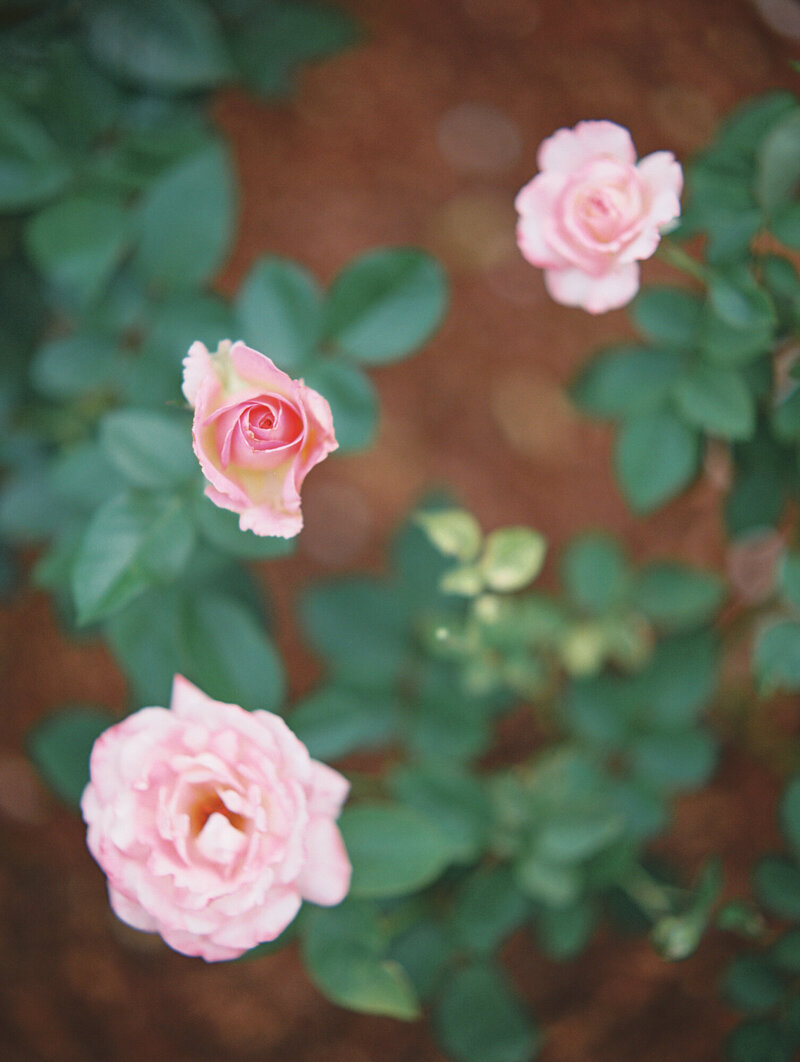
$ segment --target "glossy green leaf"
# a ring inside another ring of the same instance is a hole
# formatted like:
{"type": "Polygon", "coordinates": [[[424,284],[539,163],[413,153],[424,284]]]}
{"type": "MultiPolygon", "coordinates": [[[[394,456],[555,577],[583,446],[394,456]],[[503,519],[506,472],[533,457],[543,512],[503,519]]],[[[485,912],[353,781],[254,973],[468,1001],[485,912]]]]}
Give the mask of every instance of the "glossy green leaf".
{"type": "Polygon", "coordinates": [[[357,37],[357,27],[347,13],[335,6],[303,0],[261,0],[257,5],[249,7],[231,32],[230,41],[234,59],[243,79],[257,91],[268,97],[285,95],[291,90],[294,71],[300,63],[320,59],[336,53],[354,43],[357,37]]]}
{"type": "Polygon", "coordinates": [[[674,497],[695,477],[699,458],[697,435],[667,410],[648,415],[644,414],[623,424],[617,437],[614,456],[614,467],[625,497],[634,511],[641,513],[649,512],[674,497]]]}
{"type": "Polygon", "coordinates": [[[638,776],[652,786],[671,791],[696,788],[706,782],[712,775],[717,763],[717,745],[709,735],[701,731],[674,732],[643,735],[633,741],[630,752],[633,768],[638,776]]]}
{"type": "Polygon", "coordinates": [[[394,698],[381,691],[365,691],[330,685],[321,687],[300,701],[293,709],[289,718],[292,729],[306,746],[313,757],[323,760],[333,760],[357,750],[368,749],[391,741],[395,735],[398,723],[398,709],[394,698]]]}
{"type": "Polygon", "coordinates": [[[54,197],[66,186],[71,176],[70,169],[50,136],[37,120],[27,113],[7,95],[0,95],[0,210],[19,211],[34,207],[54,197]]]}
{"type": "Polygon", "coordinates": [[[691,568],[675,562],[665,561],[651,564],[640,573],[634,582],[632,602],[653,622],[664,628],[680,628],[696,625],[710,620],[718,610],[725,596],[725,586],[723,580],[716,574],[691,568]]]}
{"type": "Polygon", "coordinates": [[[536,915],[535,923],[539,944],[543,952],[550,958],[565,961],[575,957],[587,946],[596,924],[596,914],[591,903],[586,901],[577,903],[571,906],[558,908],[544,907],[536,915]]]}
{"type": "Polygon", "coordinates": [[[313,648],[326,658],[335,673],[384,686],[391,684],[405,658],[406,652],[405,640],[406,618],[405,608],[400,607],[389,589],[366,579],[348,579],[314,587],[303,599],[301,612],[305,630],[313,648]]]}
{"type": "Polygon", "coordinates": [[[764,958],[755,956],[740,956],[733,961],[725,976],[724,991],[733,1006],[740,1010],[759,1013],[770,1009],[779,1003],[784,993],[784,981],[764,958]]]}
{"type": "Polygon", "coordinates": [[[678,288],[661,287],[644,289],[632,303],[630,313],[636,327],[650,339],[665,346],[690,349],[694,347],[699,333],[702,316],[702,301],[691,292],[678,288]]]}
{"type": "Polygon", "coordinates": [[[99,63],[119,79],[153,91],[188,92],[215,86],[230,76],[231,66],[226,47],[215,17],[208,5],[200,0],[139,0],[132,4],[122,0],[102,0],[87,7],[85,15],[86,38],[89,51],[99,63]]]}
{"type": "Polygon", "coordinates": [[[199,466],[192,449],[191,420],[182,411],[168,412],[134,409],[120,409],[107,414],[100,423],[99,440],[105,457],[133,487],[165,489],[175,488],[199,478],[199,466]]]}
{"type": "Polygon", "coordinates": [[[760,204],[768,214],[791,201],[800,190],[800,108],[796,107],[772,127],[761,144],[758,153],[755,193],[760,204]]]}
{"type": "Polygon", "coordinates": [[[392,803],[365,803],[345,809],[338,821],[353,868],[351,895],[355,898],[385,898],[405,895],[417,891],[438,878],[454,857],[453,845],[443,832],[426,817],[412,808],[392,803]]]}
{"type": "Polygon", "coordinates": [[[235,703],[247,709],[263,709],[275,712],[281,708],[285,695],[285,678],[281,659],[274,645],[263,629],[260,617],[239,601],[224,594],[200,591],[186,600],[184,605],[182,637],[183,673],[211,697],[222,701],[235,703]]]}
{"type": "Polygon", "coordinates": [[[793,860],[780,856],[768,856],[759,861],[753,873],[753,885],[757,899],[769,912],[781,919],[795,922],[800,921],[800,868],[793,860]]]}
{"type": "Polygon", "coordinates": [[[35,765],[52,790],[64,801],[75,806],[79,804],[82,793],[89,780],[89,758],[92,746],[99,735],[116,721],[110,713],[101,709],[84,707],[70,707],[46,717],[28,734],[27,743],[29,753],[35,765]]]}
{"type": "Polygon", "coordinates": [[[664,402],[681,371],[683,363],[682,357],[674,351],[648,347],[626,346],[601,351],[588,361],[578,375],[570,390],[573,399],[582,410],[599,417],[615,419],[639,414],[646,409],[654,409],[664,402]]]}
{"type": "Polygon", "coordinates": [[[276,257],[266,257],[258,260],[248,273],[239,291],[236,302],[236,314],[239,327],[238,335],[244,337],[248,345],[266,354],[283,370],[293,376],[306,365],[314,352],[321,334],[322,316],[322,296],[318,285],[310,273],[294,262],[276,257]]]}
{"type": "Polygon", "coordinates": [[[114,345],[105,337],[79,332],[70,335],[49,340],[39,347],[34,356],[31,367],[31,376],[34,387],[46,397],[63,403],[88,391],[101,390],[116,391],[119,386],[119,361],[114,345]]]}
{"type": "Polygon", "coordinates": [[[764,627],[757,635],[754,647],[754,669],[760,691],[763,697],[779,689],[794,690],[800,689],[800,623],[788,619],[781,620],[764,627]]]}
{"type": "Polygon", "coordinates": [[[513,931],[517,929],[529,918],[532,903],[519,889],[512,874],[507,866],[498,865],[493,867],[477,869],[466,878],[456,894],[450,917],[450,926],[460,948],[474,954],[492,954],[513,931]]]}
{"type": "Polygon", "coordinates": [[[538,1031],[526,1013],[501,970],[487,963],[475,963],[456,970],[447,980],[433,1015],[434,1025],[440,1042],[454,1062],[529,1062],[537,1056],[540,1042],[538,1031]]]}
{"type": "Polygon", "coordinates": [[[211,145],[178,162],[149,186],[140,209],[140,238],[135,259],[139,271],[147,279],[169,288],[189,289],[206,283],[221,266],[232,245],[235,220],[235,198],[233,176],[227,151],[219,142],[211,145]]]}
{"type": "Polygon", "coordinates": [[[779,210],[774,217],[771,224],[771,230],[778,240],[793,250],[800,250],[800,203],[793,203],[779,210]]]}
{"type": "Polygon", "coordinates": [[[216,505],[204,494],[197,498],[194,509],[198,528],[204,539],[227,555],[246,560],[271,560],[291,555],[296,547],[296,540],[272,536],[259,536],[250,531],[241,531],[239,524],[239,515],[216,505]]]}
{"type": "Polygon", "coordinates": [[[437,261],[422,251],[412,248],[388,248],[366,253],[347,266],[333,281],[325,305],[325,334],[344,353],[365,364],[386,364],[405,356],[424,344],[440,324],[446,309],[448,297],[446,276],[437,261]]]}
{"type": "Polygon", "coordinates": [[[484,785],[474,776],[451,765],[436,764],[409,766],[395,770],[389,777],[389,790],[398,801],[421,812],[444,832],[452,846],[453,859],[465,863],[478,858],[486,847],[491,823],[491,809],[484,785]]]}
{"type": "Polygon", "coordinates": [[[629,589],[630,573],[626,558],[620,546],[612,538],[602,535],[585,534],[574,539],[567,547],[561,557],[560,574],[563,587],[572,603],[589,614],[603,614],[622,603],[629,589]]]}
{"type": "Polygon", "coordinates": [[[379,414],[378,396],[369,377],[357,367],[343,362],[326,359],[313,362],[304,370],[305,382],[324,396],[331,406],[336,437],[340,454],[366,449],[372,444],[377,430],[379,414]]]}
{"type": "Polygon", "coordinates": [[[347,901],[338,907],[311,911],[305,920],[303,936],[303,960],[309,975],[323,995],[339,1005],[362,1013],[382,1015],[402,1020],[412,1020],[419,1017],[419,1004],[410,979],[399,963],[387,957],[388,943],[372,907],[347,901]]]}
{"type": "Polygon", "coordinates": [[[123,493],[109,500],[97,511],[88,527],[73,570],[72,588],[79,623],[86,624],[112,614],[155,583],[169,581],[177,576],[186,564],[194,539],[194,531],[185,504],[180,498],[168,495],[123,493]]]}
{"type": "Polygon", "coordinates": [[[129,215],[121,203],[115,199],[77,195],[60,200],[41,211],[30,221],[25,234],[28,251],[36,265],[48,281],[60,292],[82,304],[91,302],[101,293],[104,285],[119,263],[128,243],[130,235],[129,215]]]}
{"type": "Polygon", "coordinates": [[[755,405],[753,397],[740,373],[708,363],[699,361],[675,382],[673,396],[680,414],[689,424],[715,436],[725,439],[747,439],[753,435],[755,428],[755,405]]]}

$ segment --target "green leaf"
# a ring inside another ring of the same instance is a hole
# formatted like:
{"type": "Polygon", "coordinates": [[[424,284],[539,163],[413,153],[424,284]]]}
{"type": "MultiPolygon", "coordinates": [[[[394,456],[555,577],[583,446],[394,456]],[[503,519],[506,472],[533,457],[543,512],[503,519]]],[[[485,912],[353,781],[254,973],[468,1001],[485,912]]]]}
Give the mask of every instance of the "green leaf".
{"type": "Polygon", "coordinates": [[[276,257],[266,257],[258,260],[248,273],[239,291],[236,302],[236,312],[240,335],[244,336],[248,345],[265,353],[283,370],[293,375],[305,366],[312,356],[321,335],[322,317],[322,295],[317,283],[310,273],[294,262],[276,257]]]}
{"type": "Polygon", "coordinates": [[[712,275],[709,285],[708,294],[710,306],[723,323],[738,331],[749,332],[759,328],[770,326],[774,323],[774,309],[768,295],[745,270],[730,271],[725,273],[719,272],[712,275]]]}
{"type": "Polygon", "coordinates": [[[139,0],[134,4],[121,0],[103,0],[88,7],[85,14],[87,42],[90,53],[103,66],[120,79],[153,91],[188,92],[215,86],[230,76],[231,68],[225,45],[215,18],[208,6],[198,0],[139,0]]]}
{"type": "Polygon", "coordinates": [[[780,811],[781,829],[788,843],[796,852],[800,853],[800,774],[796,774],[787,784],[781,800],[780,811]]]}
{"type": "Polygon", "coordinates": [[[763,628],[757,635],[754,648],[754,669],[761,695],[766,696],[779,689],[792,690],[800,689],[800,624],[792,620],[778,620],[763,628]]]}
{"type": "Polygon", "coordinates": [[[779,588],[785,599],[800,612],[800,552],[786,552],[780,562],[778,576],[779,588]]]}
{"type": "Polygon", "coordinates": [[[755,1020],[742,1023],[731,1033],[726,1043],[726,1057],[732,1062],[791,1062],[795,1056],[792,1047],[785,1042],[783,1034],[778,1025],[769,1020],[755,1020]]]}
{"type": "Polygon", "coordinates": [[[410,979],[400,964],[386,957],[388,942],[375,913],[369,906],[347,901],[334,909],[309,911],[304,923],[303,942],[303,959],[308,973],[319,990],[328,998],[339,1005],[361,1013],[377,1014],[402,1020],[412,1020],[419,1017],[419,1004],[410,979]]]}
{"type": "Polygon", "coordinates": [[[530,1062],[538,1053],[540,1041],[538,1032],[513,992],[504,974],[496,967],[487,963],[475,963],[457,970],[448,978],[433,1015],[437,1035],[446,1052],[457,1062],[530,1062]]]}
{"type": "Polygon", "coordinates": [[[644,414],[623,424],[617,437],[614,458],[614,467],[625,497],[633,510],[639,513],[649,512],[677,495],[693,478],[696,472],[699,458],[697,437],[691,430],[667,410],[648,415],[644,414]]]}
{"type": "Polygon", "coordinates": [[[71,174],[57,147],[43,127],[6,95],[0,95],[0,211],[20,211],[34,207],[52,198],[60,192],[69,181],[71,174]]]}
{"type": "Polygon", "coordinates": [[[105,284],[118,265],[128,243],[130,230],[129,215],[119,201],[114,199],[76,195],[62,199],[39,212],[27,226],[25,235],[28,252],[39,270],[56,289],[82,304],[90,303],[100,295],[105,284]]]}
{"type": "Polygon", "coordinates": [[[800,189],[800,108],[795,108],[770,129],[760,146],[758,154],[755,192],[759,203],[767,213],[771,213],[792,200],[800,189]]]}
{"type": "Polygon", "coordinates": [[[476,559],[482,545],[483,537],[480,525],[472,514],[462,509],[448,508],[422,511],[416,515],[415,521],[424,531],[435,547],[446,556],[454,557],[463,562],[469,562],[476,559]]]}
{"type": "Polygon", "coordinates": [[[274,645],[264,632],[259,617],[238,600],[220,593],[208,593],[202,589],[184,602],[182,641],[182,673],[214,699],[238,704],[247,709],[279,710],[285,697],[285,679],[281,659],[274,645]]]}
{"type": "Polygon", "coordinates": [[[645,410],[659,407],[667,397],[682,368],[683,360],[675,351],[647,347],[625,346],[601,351],[584,366],[570,389],[571,397],[584,411],[598,417],[615,419],[639,414],[645,410]]]}
{"type": "Polygon", "coordinates": [[[289,718],[293,731],[306,746],[313,757],[326,761],[333,760],[357,750],[368,749],[392,741],[398,725],[398,709],[394,698],[381,692],[352,690],[339,686],[323,686],[299,702],[293,709],[289,718]]]}
{"type": "Polygon", "coordinates": [[[250,531],[242,531],[239,526],[239,515],[216,505],[204,494],[197,498],[194,510],[199,531],[206,540],[227,555],[246,560],[270,560],[292,555],[296,546],[296,540],[272,536],[259,536],[250,531]]]}
{"type": "Polygon", "coordinates": [[[778,211],[773,218],[771,225],[771,231],[781,243],[794,250],[800,250],[800,203],[793,203],[778,211]]]}
{"type": "Polygon", "coordinates": [[[564,588],[572,603],[590,614],[601,615],[621,604],[627,595],[630,581],[630,572],[626,558],[620,546],[612,539],[603,535],[585,534],[573,540],[562,554],[560,566],[560,575],[564,588]]]}
{"type": "Polygon", "coordinates": [[[498,592],[512,592],[523,588],[536,578],[544,563],[547,545],[542,535],[526,527],[509,527],[495,530],[487,535],[480,566],[487,587],[498,592]]]}
{"type": "Polygon", "coordinates": [[[785,973],[794,976],[800,974],[800,929],[795,928],[787,931],[769,948],[769,956],[772,964],[785,973]]]}
{"type": "Polygon", "coordinates": [[[104,633],[118,663],[128,678],[136,704],[166,706],[169,702],[174,674],[190,671],[182,644],[183,619],[182,596],[175,587],[160,587],[143,593],[110,617],[104,625],[104,633]]]}
{"type": "Polygon", "coordinates": [[[55,505],[52,490],[49,484],[46,465],[31,461],[4,479],[0,488],[0,533],[13,542],[28,544],[46,539],[58,529],[63,519],[59,507],[55,505]]]}
{"type": "Polygon", "coordinates": [[[725,584],[720,577],[712,573],[690,568],[676,562],[655,562],[644,569],[636,578],[633,589],[633,604],[645,614],[647,618],[660,627],[668,629],[678,629],[697,625],[710,621],[719,608],[725,596],[725,584]]]}
{"type": "Polygon", "coordinates": [[[713,149],[728,158],[743,158],[754,163],[757,152],[766,132],[797,108],[797,101],[793,94],[784,90],[775,90],[746,101],[724,119],[713,149]]]}
{"type": "Polygon", "coordinates": [[[347,266],[333,281],[325,305],[325,334],[344,353],[365,364],[377,365],[389,363],[405,356],[424,344],[438,327],[445,313],[448,296],[445,274],[437,261],[422,251],[412,248],[388,248],[366,253],[347,266]]]}
{"type": "Polygon", "coordinates": [[[406,653],[406,611],[399,606],[390,589],[364,578],[344,580],[314,587],[303,599],[301,610],[304,628],[313,648],[327,659],[335,673],[383,687],[391,684],[403,663],[406,653]]]}
{"type": "Polygon", "coordinates": [[[367,449],[372,443],[377,430],[379,413],[378,397],[371,381],[360,369],[346,363],[327,359],[310,363],[304,372],[305,383],[324,396],[331,406],[335,432],[340,454],[367,449]]]}
{"type": "Polygon", "coordinates": [[[783,980],[764,958],[753,956],[740,956],[733,961],[725,975],[724,992],[734,1007],[740,1010],[759,1013],[771,1009],[781,1001],[785,990],[783,980]]]}
{"type": "Polygon", "coordinates": [[[652,786],[672,791],[697,788],[708,780],[717,765],[717,745],[709,735],[701,731],[643,734],[633,741],[630,750],[632,766],[638,776],[652,786]]]}
{"type": "Polygon", "coordinates": [[[535,922],[539,944],[543,952],[550,958],[563,961],[574,958],[587,946],[597,921],[594,909],[590,902],[580,902],[571,906],[555,908],[543,907],[537,914],[535,922]]]}
{"type": "Polygon", "coordinates": [[[753,873],[753,885],[757,899],[769,912],[781,919],[795,922],[800,921],[800,870],[796,863],[787,858],[779,856],[768,856],[759,861],[753,873]]]}
{"type": "Polygon", "coordinates": [[[204,284],[216,273],[230,250],[234,234],[235,212],[234,182],[227,150],[220,143],[212,142],[209,146],[180,161],[152,183],[145,194],[140,210],[140,239],[135,259],[138,269],[146,279],[170,288],[188,289],[204,284]]]}
{"type": "Polygon", "coordinates": [[[473,954],[492,954],[512,932],[520,927],[529,917],[531,904],[527,897],[518,888],[508,867],[499,865],[489,868],[479,868],[468,876],[457,892],[450,917],[450,924],[459,947],[473,954]]]}
{"type": "Polygon", "coordinates": [[[692,349],[695,345],[700,330],[702,315],[702,301],[695,295],[683,289],[663,287],[644,289],[631,304],[630,313],[636,327],[650,339],[669,347],[692,349]]]}
{"type": "Polygon", "coordinates": [[[79,623],[83,625],[112,614],[153,584],[173,580],[186,564],[193,544],[194,532],[184,503],[180,498],[167,495],[123,493],[109,500],[97,511],[88,527],[73,570],[72,588],[79,623]]]}
{"type": "Polygon", "coordinates": [[[528,854],[518,861],[515,866],[515,880],[522,891],[531,898],[552,907],[566,907],[575,903],[581,894],[583,887],[583,876],[580,868],[573,865],[550,862],[541,858],[536,854],[528,854]]]}
{"type": "Polygon", "coordinates": [[[761,317],[754,318],[752,324],[745,328],[728,323],[719,316],[711,305],[707,304],[703,325],[701,345],[704,354],[710,360],[725,366],[746,364],[761,356],[771,347],[775,322],[773,318],[761,317]]]}
{"type": "Polygon", "coordinates": [[[389,790],[398,801],[419,811],[440,827],[452,845],[453,860],[465,863],[478,858],[486,847],[491,823],[491,807],[484,787],[476,777],[450,765],[437,764],[412,766],[396,769],[389,777],[389,790]]]}
{"type": "Polygon", "coordinates": [[[291,0],[262,0],[255,7],[250,6],[230,35],[231,49],[243,79],[256,90],[269,97],[287,95],[292,86],[292,76],[299,63],[323,58],[350,46],[357,38],[357,28],[347,13],[334,6],[291,0]]]}
{"type": "Polygon", "coordinates": [[[415,921],[411,926],[392,941],[390,951],[391,958],[396,959],[408,973],[417,992],[423,998],[430,996],[437,988],[452,952],[452,944],[442,924],[433,918],[427,918],[423,916],[415,921]]]}
{"type": "Polygon", "coordinates": [[[774,406],[771,412],[771,421],[776,437],[786,442],[800,441],[800,387],[796,386],[783,397],[778,404],[774,406]]]}
{"type": "Polygon", "coordinates": [[[77,807],[84,789],[89,780],[89,757],[94,741],[116,720],[107,712],[97,708],[71,707],[59,711],[45,718],[28,734],[27,743],[29,754],[35,765],[52,790],[64,801],[77,807]]]}
{"type": "Polygon", "coordinates": [[[351,895],[355,898],[386,898],[405,895],[417,891],[438,878],[454,857],[453,844],[430,820],[412,808],[390,803],[366,803],[346,808],[338,821],[353,868],[351,895]]]}
{"type": "Polygon", "coordinates": [[[681,730],[694,724],[700,711],[710,700],[717,685],[720,653],[718,641],[712,631],[702,630],[665,639],[657,645],[647,666],[630,680],[630,684],[639,700],[639,715],[648,725],[669,730],[681,730]]]}
{"type": "Polygon", "coordinates": [[[699,361],[674,383],[673,395],[679,412],[690,425],[701,429],[711,435],[726,439],[747,439],[753,435],[755,428],[755,405],[753,397],[739,372],[699,361]]]}
{"type": "Polygon", "coordinates": [[[104,389],[116,391],[119,385],[119,363],[114,345],[106,338],[82,332],[77,332],[71,335],[50,340],[39,347],[34,356],[31,367],[32,384],[43,395],[61,403],[89,391],[104,389]]]}
{"type": "Polygon", "coordinates": [[[733,487],[725,501],[725,515],[730,537],[737,537],[757,529],[777,526],[785,506],[786,494],[783,482],[777,471],[768,465],[764,465],[751,469],[747,469],[737,473],[733,487]]]}
{"type": "Polygon", "coordinates": [[[153,410],[121,409],[107,414],[100,423],[99,436],[101,447],[107,459],[132,486],[146,488],[175,488],[199,478],[198,464],[192,449],[191,421],[181,412],[168,413],[153,410]]]}

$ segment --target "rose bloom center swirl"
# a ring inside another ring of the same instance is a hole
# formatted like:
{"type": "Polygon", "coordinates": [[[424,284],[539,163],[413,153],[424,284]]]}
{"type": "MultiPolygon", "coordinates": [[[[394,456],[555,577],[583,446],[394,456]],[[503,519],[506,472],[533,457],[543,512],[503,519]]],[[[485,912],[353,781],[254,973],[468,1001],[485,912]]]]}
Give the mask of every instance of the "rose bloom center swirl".
{"type": "Polygon", "coordinates": [[[299,409],[290,401],[279,395],[264,395],[253,398],[229,403],[214,412],[204,423],[214,425],[216,443],[223,468],[232,464],[254,468],[268,468],[285,460],[288,453],[301,447],[305,432],[305,421],[299,409]]]}

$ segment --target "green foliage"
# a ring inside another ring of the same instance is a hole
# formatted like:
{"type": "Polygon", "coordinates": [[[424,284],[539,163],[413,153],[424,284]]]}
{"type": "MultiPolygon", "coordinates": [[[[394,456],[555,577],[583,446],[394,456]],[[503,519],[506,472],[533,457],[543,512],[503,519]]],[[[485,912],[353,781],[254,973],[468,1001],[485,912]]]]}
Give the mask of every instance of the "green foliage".
{"type": "Polygon", "coordinates": [[[650,415],[642,414],[625,422],[618,436],[614,456],[614,467],[620,485],[628,503],[637,513],[647,513],[676,496],[694,478],[699,462],[698,440],[695,432],[668,410],[663,410],[650,415]]]}
{"type": "Polygon", "coordinates": [[[502,971],[492,964],[478,961],[451,973],[434,1010],[434,1021],[437,1034],[444,1048],[456,1062],[527,1062],[537,1056],[540,1042],[538,1031],[527,1017],[502,971]]]}
{"type": "Polygon", "coordinates": [[[378,1014],[402,1020],[412,1020],[419,1017],[419,1004],[412,983],[402,966],[388,955],[389,939],[375,910],[367,904],[349,900],[332,910],[315,910],[305,917],[303,927],[303,958],[310,977],[323,994],[338,1004],[363,1013],[378,1014]]]}
{"type": "Polygon", "coordinates": [[[28,751],[34,763],[44,779],[56,794],[67,803],[77,807],[84,788],[89,780],[89,755],[93,744],[97,737],[114,722],[114,718],[107,712],[100,709],[84,707],[70,707],[44,718],[28,735],[28,751]]]}
{"type": "Polygon", "coordinates": [[[436,879],[456,856],[457,846],[434,821],[411,807],[387,803],[362,803],[345,809],[339,823],[353,867],[351,894],[354,898],[382,898],[402,896],[420,889],[436,879]]]}

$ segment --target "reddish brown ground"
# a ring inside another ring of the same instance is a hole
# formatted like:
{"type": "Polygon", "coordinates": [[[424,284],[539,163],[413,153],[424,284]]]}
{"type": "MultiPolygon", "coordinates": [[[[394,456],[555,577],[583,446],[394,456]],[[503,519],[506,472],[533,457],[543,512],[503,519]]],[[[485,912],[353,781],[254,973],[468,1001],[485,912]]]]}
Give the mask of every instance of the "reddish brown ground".
{"type": "MultiPolygon", "coordinates": [[[[257,255],[270,251],[299,259],[327,281],[350,256],[378,244],[420,243],[440,255],[452,277],[452,307],[444,328],[423,353],[406,363],[374,372],[385,414],[377,446],[367,455],[327,462],[307,483],[302,553],[266,575],[277,603],[294,692],[307,688],[315,673],[291,625],[291,598],[304,582],[348,567],[377,568],[388,531],[426,486],[448,482],[487,526],[523,521],[542,529],[556,546],[578,529],[594,525],[620,532],[637,558],[668,554],[720,566],[719,492],[710,477],[660,515],[638,522],[627,513],[609,474],[609,432],[578,420],[559,390],[592,345],[626,331],[622,312],[595,319],[548,302],[538,273],[520,260],[513,245],[513,194],[534,173],[537,144],[557,127],[604,116],[631,127],[640,154],[667,147],[683,158],[702,143],[722,113],[754,92],[798,83],[786,64],[792,46],[762,23],[745,0],[613,0],[539,0],[343,0],[366,28],[363,45],[306,73],[292,102],[270,107],[229,91],[215,103],[217,120],[236,145],[243,203],[239,241],[221,285],[231,291],[257,255]],[[482,124],[463,104],[490,105],[513,125],[482,124]]],[[[0,747],[0,823],[4,861],[0,875],[0,1057],[6,1062],[311,1062],[438,1061],[425,1027],[354,1016],[325,1003],[311,988],[293,951],[257,963],[210,966],[172,954],[154,938],[126,930],[107,911],[103,878],[84,849],[82,825],[43,794],[21,758],[25,732],[40,715],[71,699],[123,709],[125,685],[101,646],[62,641],[44,598],[25,590],[0,619],[0,672],[5,724],[0,747]]],[[[599,937],[580,961],[563,967],[543,960],[521,939],[507,953],[517,983],[549,1032],[542,1062],[698,1062],[720,1058],[720,1037],[733,1018],[716,1000],[715,985],[735,942],[716,934],[688,963],[665,966],[644,943],[599,937]]],[[[682,802],[668,851],[692,871],[710,849],[723,853],[731,892],[743,892],[751,857],[776,842],[772,821],[776,783],[763,763],[797,728],[791,704],[748,730],[751,754],[730,754],[711,788],[682,802]]],[[[649,262],[645,277],[666,276],[663,266],[649,262]]]]}

